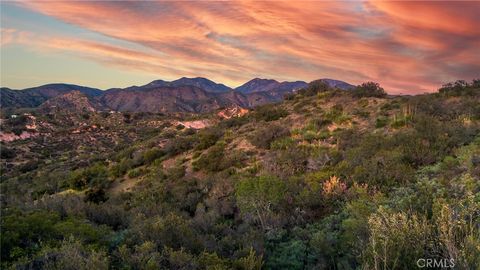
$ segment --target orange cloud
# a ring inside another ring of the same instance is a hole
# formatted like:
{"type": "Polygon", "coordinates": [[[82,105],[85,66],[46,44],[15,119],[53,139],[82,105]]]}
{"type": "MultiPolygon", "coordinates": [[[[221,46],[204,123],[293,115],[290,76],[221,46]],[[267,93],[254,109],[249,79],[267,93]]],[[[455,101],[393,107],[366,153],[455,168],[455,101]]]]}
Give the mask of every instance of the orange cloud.
{"type": "Polygon", "coordinates": [[[23,42],[29,40],[31,34],[28,32],[16,29],[10,28],[1,28],[0,31],[0,46],[4,46],[9,44],[13,44],[23,42]]]}
{"type": "Polygon", "coordinates": [[[480,2],[395,2],[391,1],[349,2],[285,2],[281,1],[229,2],[102,2],[34,2],[22,3],[25,7],[107,36],[137,44],[145,49],[123,48],[91,41],[74,42],[67,47],[57,42],[73,42],[60,38],[48,46],[60,50],[68,50],[79,55],[124,68],[131,68],[171,76],[204,76],[233,85],[237,85],[256,76],[290,80],[296,79],[311,80],[322,77],[331,77],[355,83],[371,80],[379,81],[388,91],[395,93],[409,93],[431,91],[446,81],[479,77],[480,64],[480,27],[480,2]]]}
{"type": "Polygon", "coordinates": [[[480,4],[474,1],[439,1],[435,2],[427,1],[371,1],[370,4],[376,9],[389,15],[393,20],[397,20],[400,24],[404,24],[416,28],[424,28],[432,30],[443,31],[460,34],[471,35],[480,35],[480,29],[478,25],[480,20],[478,15],[480,4]]]}

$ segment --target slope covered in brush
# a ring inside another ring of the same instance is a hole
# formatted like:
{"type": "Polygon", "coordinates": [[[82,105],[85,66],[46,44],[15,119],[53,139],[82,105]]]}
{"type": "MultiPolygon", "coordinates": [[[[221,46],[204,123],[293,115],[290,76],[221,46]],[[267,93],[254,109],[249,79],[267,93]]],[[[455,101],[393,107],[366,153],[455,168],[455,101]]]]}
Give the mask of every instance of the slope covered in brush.
{"type": "Polygon", "coordinates": [[[35,123],[35,138],[2,143],[2,219],[2,267],[41,265],[126,269],[166,268],[175,269],[344,269],[366,268],[411,269],[416,267],[416,260],[437,254],[439,258],[453,258],[456,266],[470,270],[479,265],[480,243],[479,233],[480,149],[480,81],[469,83],[459,82],[442,87],[439,93],[416,96],[387,96],[378,84],[366,83],[350,91],[342,91],[321,83],[311,84],[278,104],[261,106],[228,119],[221,112],[198,114],[107,113],[89,112],[78,114],[63,112],[47,116],[33,114],[33,118],[4,120],[6,126],[20,128],[35,123]]]}

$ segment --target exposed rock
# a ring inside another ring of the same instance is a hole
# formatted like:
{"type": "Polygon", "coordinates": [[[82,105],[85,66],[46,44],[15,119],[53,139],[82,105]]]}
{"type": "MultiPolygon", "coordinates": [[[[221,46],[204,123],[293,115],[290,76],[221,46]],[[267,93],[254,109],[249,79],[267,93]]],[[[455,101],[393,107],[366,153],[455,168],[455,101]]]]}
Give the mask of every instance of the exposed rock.
{"type": "Polygon", "coordinates": [[[182,121],[184,122],[179,121],[175,124],[178,125],[182,125],[186,127],[186,128],[201,129],[205,128],[212,125],[211,121],[207,120],[197,120],[193,121],[182,121]]]}
{"type": "Polygon", "coordinates": [[[243,108],[239,106],[233,106],[222,110],[217,113],[218,116],[224,119],[229,119],[233,117],[240,117],[248,113],[250,111],[247,109],[243,108]]]}
{"type": "Polygon", "coordinates": [[[13,133],[5,133],[0,131],[0,141],[3,142],[9,142],[17,140],[22,140],[31,138],[39,136],[38,135],[38,133],[36,133],[25,131],[21,131],[23,132],[19,135],[17,135],[13,133]]]}

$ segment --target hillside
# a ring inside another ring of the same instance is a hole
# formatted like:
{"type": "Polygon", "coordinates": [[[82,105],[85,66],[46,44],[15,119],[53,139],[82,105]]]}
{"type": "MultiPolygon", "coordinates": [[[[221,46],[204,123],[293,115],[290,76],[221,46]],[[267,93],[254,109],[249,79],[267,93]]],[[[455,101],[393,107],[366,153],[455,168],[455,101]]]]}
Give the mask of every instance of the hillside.
{"type": "MultiPolygon", "coordinates": [[[[388,96],[377,83],[365,83],[348,92],[317,80],[287,95],[284,100],[274,104],[258,105],[268,91],[250,93],[251,101],[236,90],[215,94],[194,86],[177,87],[156,85],[149,90],[112,90],[95,99],[115,109],[111,112],[88,110],[96,104],[80,92],[70,93],[84,105],[72,111],[66,110],[44,113],[34,110],[29,113],[16,112],[16,117],[2,115],[2,138],[14,138],[1,144],[2,235],[1,250],[2,268],[46,267],[53,261],[69,265],[66,253],[79,252],[91,268],[134,269],[372,269],[379,260],[389,269],[415,269],[417,260],[433,253],[442,259],[451,255],[458,269],[473,269],[480,264],[480,203],[480,80],[470,83],[461,81],[443,86],[437,93],[414,96],[388,96]],[[152,100],[165,100],[165,104],[185,109],[177,114],[152,100]],[[130,106],[143,109],[136,112],[118,112],[130,106]],[[138,99],[130,100],[128,94],[138,91],[138,99]],[[30,133],[27,139],[16,135],[30,133]]],[[[64,96],[56,101],[71,107],[69,98],[64,96]]]]}
{"type": "Polygon", "coordinates": [[[79,91],[84,94],[90,96],[98,96],[102,94],[102,91],[98,89],[75,85],[67,84],[49,84],[41,86],[21,90],[14,90],[4,87],[0,89],[0,107],[3,108],[10,107],[21,108],[25,108],[36,107],[40,105],[44,102],[51,98],[68,93],[72,91],[79,91]]]}
{"type": "Polygon", "coordinates": [[[79,91],[75,90],[65,94],[59,95],[52,98],[46,101],[39,106],[39,110],[43,112],[48,112],[53,113],[57,111],[69,111],[74,113],[83,112],[91,112],[103,110],[106,108],[103,105],[93,98],[79,91]]]}
{"type": "Polygon", "coordinates": [[[212,110],[216,109],[220,106],[220,101],[212,94],[207,92],[200,88],[192,86],[174,87],[158,87],[142,90],[108,90],[99,100],[109,108],[118,111],[129,111],[136,112],[140,111],[147,112],[173,112],[177,111],[198,112],[203,112],[207,108],[212,110]]]}

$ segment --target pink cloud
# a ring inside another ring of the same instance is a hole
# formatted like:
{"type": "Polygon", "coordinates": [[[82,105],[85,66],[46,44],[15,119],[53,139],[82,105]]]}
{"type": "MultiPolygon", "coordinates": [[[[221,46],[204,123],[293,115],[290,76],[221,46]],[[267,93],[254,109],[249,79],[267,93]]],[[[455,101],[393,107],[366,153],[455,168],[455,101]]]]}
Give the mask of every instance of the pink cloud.
{"type": "MultiPolygon", "coordinates": [[[[172,76],[204,76],[233,85],[237,85],[255,76],[292,80],[296,79],[311,80],[322,77],[331,77],[355,83],[371,80],[378,81],[392,93],[411,93],[429,91],[449,80],[479,78],[480,56],[479,49],[480,2],[387,2],[381,1],[359,2],[283,2],[279,1],[257,2],[93,2],[80,2],[29,2],[23,4],[28,8],[104,35],[142,45],[146,50],[134,50],[91,41],[82,41],[70,46],[57,45],[53,42],[47,46],[59,50],[67,49],[71,52],[110,65],[172,76]]],[[[68,42],[64,37],[56,39],[68,42]]]]}
{"type": "Polygon", "coordinates": [[[1,28],[0,31],[0,46],[6,46],[4,45],[19,43],[27,41],[31,37],[31,33],[24,31],[16,29],[10,28],[1,28]]]}

